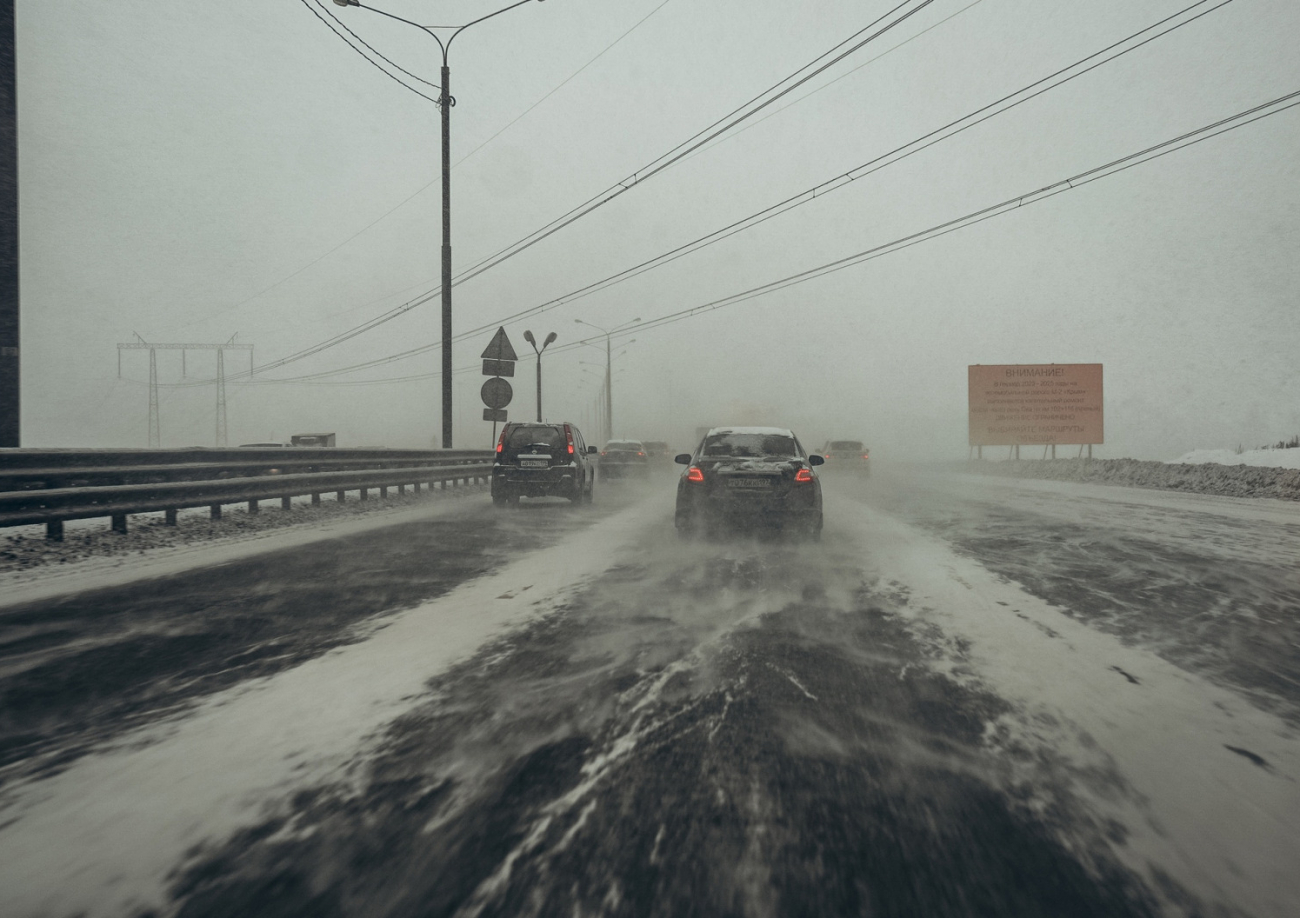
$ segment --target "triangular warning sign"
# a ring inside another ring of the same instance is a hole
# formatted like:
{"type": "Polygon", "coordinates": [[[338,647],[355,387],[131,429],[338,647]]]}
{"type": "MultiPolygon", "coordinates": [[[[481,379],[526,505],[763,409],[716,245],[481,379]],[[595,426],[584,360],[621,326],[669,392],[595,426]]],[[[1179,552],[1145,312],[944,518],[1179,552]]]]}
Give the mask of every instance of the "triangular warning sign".
{"type": "Polygon", "coordinates": [[[503,327],[499,327],[493,338],[481,356],[482,358],[509,361],[517,361],[518,357],[505,332],[503,327]]]}

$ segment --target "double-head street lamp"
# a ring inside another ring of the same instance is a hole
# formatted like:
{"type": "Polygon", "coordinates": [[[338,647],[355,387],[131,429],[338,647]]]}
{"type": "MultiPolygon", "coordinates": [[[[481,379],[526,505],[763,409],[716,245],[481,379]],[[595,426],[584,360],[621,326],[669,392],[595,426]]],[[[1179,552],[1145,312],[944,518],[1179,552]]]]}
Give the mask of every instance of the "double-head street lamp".
{"type": "Polygon", "coordinates": [[[611,376],[611,367],[612,361],[610,340],[612,335],[641,321],[639,317],[612,329],[606,329],[589,322],[579,319],[575,319],[575,323],[582,324],[600,331],[605,336],[606,348],[605,400],[606,441],[613,436],[613,428],[611,376]]]}
{"type": "Polygon", "coordinates": [[[539,423],[543,420],[542,409],[542,389],[541,356],[546,347],[557,339],[557,333],[551,332],[546,338],[539,349],[531,330],[525,330],[523,334],[524,339],[532,346],[537,356],[536,375],[536,389],[537,415],[536,419],[539,423]]]}
{"type": "Polygon", "coordinates": [[[442,277],[441,290],[442,312],[442,448],[452,448],[452,273],[450,207],[450,109],[457,103],[450,94],[448,56],[450,44],[458,34],[469,27],[535,0],[521,0],[460,26],[426,26],[373,7],[365,6],[358,0],[332,0],[337,5],[343,7],[352,6],[372,11],[394,20],[419,28],[438,42],[442,56],[441,87],[438,103],[441,113],[442,143],[442,277]],[[435,31],[451,32],[445,42],[435,31]]]}

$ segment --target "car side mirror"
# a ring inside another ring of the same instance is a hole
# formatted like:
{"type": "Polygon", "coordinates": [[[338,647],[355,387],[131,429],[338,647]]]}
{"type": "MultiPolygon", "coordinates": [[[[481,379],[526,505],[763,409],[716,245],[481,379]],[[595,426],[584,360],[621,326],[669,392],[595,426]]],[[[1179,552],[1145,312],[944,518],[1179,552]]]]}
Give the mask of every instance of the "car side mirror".
{"type": "Polygon", "coordinates": [[[587,455],[595,455],[598,451],[596,446],[587,446],[587,455]]]}
{"type": "Polygon", "coordinates": [[[692,458],[691,454],[687,453],[675,455],[674,460],[676,464],[689,465],[692,458]]]}
{"type": "Polygon", "coordinates": [[[820,466],[825,463],[825,459],[822,455],[816,454],[812,454],[808,456],[808,462],[810,466],[820,466]]]}

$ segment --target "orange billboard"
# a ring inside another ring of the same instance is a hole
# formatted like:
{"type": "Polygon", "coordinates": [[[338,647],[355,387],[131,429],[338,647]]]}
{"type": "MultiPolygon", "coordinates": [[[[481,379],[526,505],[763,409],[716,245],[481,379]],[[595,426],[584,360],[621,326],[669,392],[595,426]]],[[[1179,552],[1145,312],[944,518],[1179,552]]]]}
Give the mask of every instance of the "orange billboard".
{"type": "Polygon", "coordinates": [[[1039,364],[1035,365],[973,365],[968,367],[969,440],[970,446],[1073,444],[1104,444],[1102,364],[1039,364]]]}

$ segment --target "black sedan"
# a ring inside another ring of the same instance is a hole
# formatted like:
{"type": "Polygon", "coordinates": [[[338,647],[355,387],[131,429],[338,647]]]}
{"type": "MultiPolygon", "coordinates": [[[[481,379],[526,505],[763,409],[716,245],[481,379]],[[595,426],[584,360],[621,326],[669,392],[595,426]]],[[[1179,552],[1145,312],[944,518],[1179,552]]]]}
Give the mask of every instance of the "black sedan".
{"type": "Polygon", "coordinates": [[[643,480],[648,477],[649,471],[648,458],[642,441],[630,440],[609,440],[600,454],[599,471],[603,479],[635,478],[643,480]]]}
{"type": "Polygon", "coordinates": [[[675,461],[688,466],[678,483],[675,522],[678,532],[685,536],[726,526],[751,528],[755,525],[777,530],[798,531],[817,541],[823,526],[821,483],[812,468],[824,463],[821,455],[808,455],[789,429],[758,427],[711,428],[694,454],[679,454],[675,461]]]}

